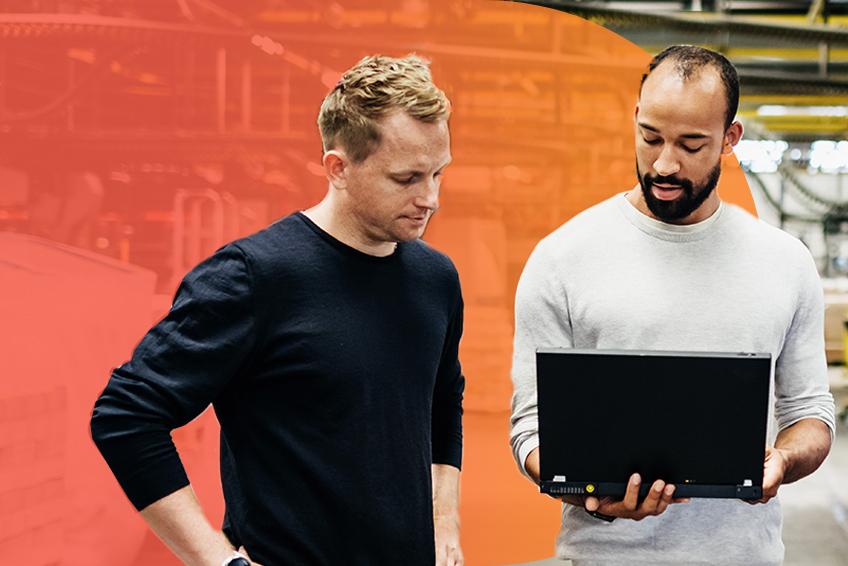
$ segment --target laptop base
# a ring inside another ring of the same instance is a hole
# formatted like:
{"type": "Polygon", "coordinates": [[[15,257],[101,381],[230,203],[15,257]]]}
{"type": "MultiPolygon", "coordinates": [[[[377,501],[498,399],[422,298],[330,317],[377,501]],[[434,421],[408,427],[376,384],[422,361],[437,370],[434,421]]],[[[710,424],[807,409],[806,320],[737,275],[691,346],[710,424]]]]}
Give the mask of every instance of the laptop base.
{"type": "MultiPolygon", "coordinates": [[[[622,498],[626,491],[627,483],[602,482],[598,483],[578,482],[543,481],[540,486],[540,492],[556,497],[570,494],[603,497],[609,496],[622,498]]],[[[742,486],[685,484],[675,485],[674,498],[681,498],[695,497],[704,498],[735,498],[745,500],[758,500],[762,498],[762,486],[742,486]]],[[[640,498],[646,497],[652,484],[645,482],[640,487],[639,494],[640,498]]]]}

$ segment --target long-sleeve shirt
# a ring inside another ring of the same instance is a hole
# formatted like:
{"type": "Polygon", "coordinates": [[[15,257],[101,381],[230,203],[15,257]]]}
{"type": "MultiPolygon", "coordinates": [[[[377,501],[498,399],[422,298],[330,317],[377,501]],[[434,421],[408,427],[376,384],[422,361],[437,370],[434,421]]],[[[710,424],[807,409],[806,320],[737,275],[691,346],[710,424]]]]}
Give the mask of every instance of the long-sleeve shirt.
{"type": "Polygon", "coordinates": [[[390,257],[374,257],[357,251],[332,238],[302,214],[295,214],[252,236],[227,245],[188,274],[179,289],[169,315],[144,337],[129,362],[116,369],[93,411],[92,436],[133,504],[140,509],[189,484],[169,433],[190,421],[211,403],[221,424],[221,469],[226,508],[224,530],[235,546],[244,545],[254,560],[267,565],[408,564],[432,566],[434,559],[431,463],[461,466],[461,405],[464,382],[458,359],[463,307],[457,273],[449,260],[420,241],[401,243],[390,257]]]}

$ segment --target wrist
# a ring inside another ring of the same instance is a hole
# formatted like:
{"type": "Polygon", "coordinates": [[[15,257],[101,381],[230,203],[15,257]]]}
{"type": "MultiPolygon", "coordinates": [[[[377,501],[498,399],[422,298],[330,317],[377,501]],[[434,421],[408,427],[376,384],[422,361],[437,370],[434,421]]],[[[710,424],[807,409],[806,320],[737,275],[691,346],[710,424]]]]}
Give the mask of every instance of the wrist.
{"type": "Polygon", "coordinates": [[[791,475],[791,471],[795,460],[795,454],[790,448],[779,448],[775,446],[771,448],[770,454],[767,453],[767,460],[771,460],[772,464],[775,465],[779,464],[779,468],[781,477],[787,477],[791,475]]]}
{"type": "Polygon", "coordinates": [[[791,468],[795,458],[795,454],[794,451],[788,448],[782,448],[774,447],[774,451],[778,453],[778,454],[782,460],[784,470],[787,470],[791,468]]]}
{"type": "Polygon", "coordinates": [[[610,523],[614,521],[616,517],[604,514],[597,511],[590,511],[584,508],[587,514],[597,519],[610,523]]]}
{"type": "Polygon", "coordinates": [[[563,502],[577,507],[585,509],[585,497],[578,495],[562,495],[554,498],[559,499],[563,502]]]}
{"type": "Polygon", "coordinates": [[[247,557],[237,551],[233,551],[231,555],[224,559],[221,566],[250,566],[250,562],[247,557]]]}
{"type": "Polygon", "coordinates": [[[434,515],[434,523],[439,524],[444,524],[453,526],[459,529],[460,520],[458,512],[453,512],[451,513],[441,513],[437,515],[434,515]]]}

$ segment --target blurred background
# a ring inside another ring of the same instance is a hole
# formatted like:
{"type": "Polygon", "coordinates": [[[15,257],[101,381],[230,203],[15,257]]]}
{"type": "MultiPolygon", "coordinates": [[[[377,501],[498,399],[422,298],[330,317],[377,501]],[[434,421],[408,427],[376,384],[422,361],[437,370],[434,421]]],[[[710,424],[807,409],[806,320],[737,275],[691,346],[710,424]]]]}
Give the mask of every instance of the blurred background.
{"type": "MultiPolygon", "coordinates": [[[[745,139],[724,164],[720,195],[800,237],[810,248],[823,274],[828,300],[828,359],[843,364],[848,275],[848,193],[842,195],[842,175],[848,165],[847,33],[838,27],[848,2],[568,2],[527,4],[470,0],[4,0],[0,4],[0,328],[0,565],[24,562],[39,566],[178,564],[134,512],[91,443],[87,427],[92,406],[113,368],[125,361],[144,332],[167,312],[178,282],[191,267],[225,243],[256,231],[282,216],[318,203],[326,191],[316,119],[321,100],[347,69],[368,53],[403,56],[413,51],[431,60],[434,79],[452,101],[452,165],[447,169],[440,209],[424,238],[452,258],[460,272],[466,304],[466,329],[460,352],[467,379],[462,507],[464,548],[470,566],[513,564],[552,556],[560,507],[518,474],[508,444],[513,294],[524,263],[537,241],[583,209],[635,185],[632,118],[640,78],[653,54],[673,43],[696,43],[723,51],[740,68],[745,139]]],[[[787,564],[848,564],[845,480],[837,465],[824,468],[806,492],[787,492],[787,564]],[[831,548],[842,554],[809,554],[831,548]]],[[[217,422],[209,411],[173,434],[193,484],[213,524],[220,524],[223,508],[217,469],[217,422]]],[[[836,364],[830,379],[841,410],[847,381],[836,364]]],[[[844,445],[827,464],[847,463],[844,445]]]]}

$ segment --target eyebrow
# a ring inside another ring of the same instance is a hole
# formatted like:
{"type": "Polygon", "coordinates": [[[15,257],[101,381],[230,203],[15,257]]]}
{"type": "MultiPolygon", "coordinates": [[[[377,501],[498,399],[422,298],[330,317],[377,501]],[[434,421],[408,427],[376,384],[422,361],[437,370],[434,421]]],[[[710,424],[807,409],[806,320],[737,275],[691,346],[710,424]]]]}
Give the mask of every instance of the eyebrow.
{"type": "MultiPolygon", "coordinates": [[[[417,176],[425,174],[423,171],[415,169],[410,169],[408,170],[404,170],[391,173],[389,174],[396,176],[403,176],[408,175],[417,176]]],[[[452,161],[452,156],[444,164],[440,166],[438,170],[441,170],[447,167],[452,161]]]]}
{"type": "MultiPolygon", "coordinates": [[[[710,137],[709,135],[700,133],[692,133],[690,134],[684,134],[680,137],[687,139],[694,139],[696,140],[701,139],[705,139],[710,137]]],[[[656,128],[647,124],[639,122],[638,125],[642,128],[649,131],[659,134],[659,130],[656,128]]]]}

